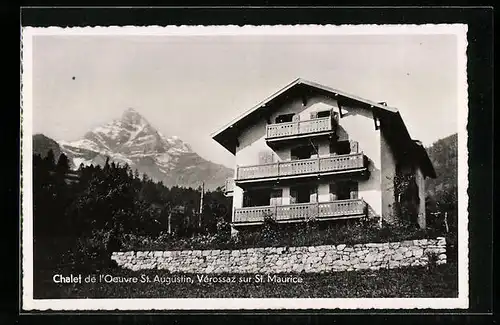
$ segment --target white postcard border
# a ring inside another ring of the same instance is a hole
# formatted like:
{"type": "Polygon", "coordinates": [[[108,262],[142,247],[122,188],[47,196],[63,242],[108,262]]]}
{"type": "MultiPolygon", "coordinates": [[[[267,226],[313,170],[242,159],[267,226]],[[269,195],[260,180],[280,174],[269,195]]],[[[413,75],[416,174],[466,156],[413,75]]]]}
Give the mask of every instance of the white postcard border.
{"type": "Polygon", "coordinates": [[[22,215],[20,219],[22,234],[22,310],[29,311],[52,310],[68,311],[91,310],[149,310],[258,310],[296,309],[468,309],[469,282],[468,265],[468,165],[467,132],[468,103],[467,88],[467,25],[459,24],[426,24],[422,25],[287,25],[265,26],[172,26],[162,27],[158,26],[140,27],[131,26],[119,27],[77,27],[71,28],[53,27],[43,28],[23,27],[22,32],[22,82],[21,89],[22,111],[21,115],[22,145],[21,160],[22,164],[21,181],[22,215]],[[264,35],[350,35],[453,34],[457,36],[458,62],[458,87],[459,91],[458,110],[458,200],[459,207],[458,244],[458,288],[459,294],[458,298],[283,298],[258,298],[157,299],[33,299],[33,231],[32,208],[32,79],[32,37],[39,35],[138,35],[178,36],[239,35],[264,35]]]}

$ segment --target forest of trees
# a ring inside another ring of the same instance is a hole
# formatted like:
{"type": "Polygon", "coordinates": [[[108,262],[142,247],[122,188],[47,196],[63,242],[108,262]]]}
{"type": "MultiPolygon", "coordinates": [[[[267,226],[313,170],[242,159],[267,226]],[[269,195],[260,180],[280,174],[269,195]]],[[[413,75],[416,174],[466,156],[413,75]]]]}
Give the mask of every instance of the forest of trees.
{"type": "Polygon", "coordinates": [[[431,146],[427,150],[430,159],[435,169],[437,177],[434,179],[426,179],[426,206],[428,223],[430,227],[443,228],[448,227],[448,232],[456,235],[458,218],[458,184],[457,180],[458,160],[458,135],[454,134],[437,141],[431,146]]]}
{"type": "Polygon", "coordinates": [[[201,188],[196,189],[176,187],[167,188],[160,182],[154,182],[146,174],[140,175],[126,166],[107,161],[104,167],[98,166],[80,166],[77,172],[78,176],[74,182],[67,175],[71,174],[68,158],[62,153],[57,161],[51,149],[45,157],[35,154],[33,158],[33,191],[34,239],[37,243],[41,260],[46,255],[57,256],[72,250],[84,239],[92,239],[106,251],[119,249],[128,234],[143,235],[151,237],[166,236],[174,238],[190,237],[195,234],[213,234],[222,228],[229,233],[231,199],[226,197],[221,189],[204,192],[203,212],[200,216],[200,204],[201,188]]]}

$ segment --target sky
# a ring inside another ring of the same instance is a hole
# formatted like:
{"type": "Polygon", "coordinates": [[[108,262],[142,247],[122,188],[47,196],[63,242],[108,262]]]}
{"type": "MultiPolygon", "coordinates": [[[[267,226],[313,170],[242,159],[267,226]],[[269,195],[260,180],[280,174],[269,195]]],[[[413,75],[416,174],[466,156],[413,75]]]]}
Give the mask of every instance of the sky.
{"type": "Polygon", "coordinates": [[[211,138],[212,134],[241,114],[298,77],[306,79],[374,101],[383,101],[399,110],[412,138],[421,140],[426,146],[457,131],[458,82],[457,38],[451,35],[305,35],[149,36],[115,36],[39,35],[33,37],[33,133],[42,133],[56,140],[73,141],[81,138],[87,131],[120,116],[128,108],[133,108],[146,118],[152,126],[166,136],[177,136],[187,143],[203,158],[234,168],[234,156],[211,138]]]}

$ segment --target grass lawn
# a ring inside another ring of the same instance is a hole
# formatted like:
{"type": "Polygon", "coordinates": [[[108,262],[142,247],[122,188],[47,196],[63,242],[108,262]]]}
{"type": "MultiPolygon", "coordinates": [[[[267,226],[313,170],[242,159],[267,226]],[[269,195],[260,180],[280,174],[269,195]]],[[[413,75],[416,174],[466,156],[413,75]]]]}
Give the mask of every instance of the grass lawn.
{"type": "MultiPolygon", "coordinates": [[[[375,271],[340,272],[317,274],[294,274],[294,278],[298,283],[269,281],[268,274],[261,274],[263,282],[257,282],[255,274],[237,274],[209,275],[221,279],[234,278],[234,282],[200,282],[197,274],[170,274],[164,271],[156,270],[134,272],[129,270],[110,268],[95,273],[97,283],[74,283],[58,284],[53,282],[52,277],[59,272],[39,271],[35,273],[34,290],[34,299],[82,298],[230,298],[234,297],[247,298],[374,298],[396,297],[401,298],[420,297],[425,298],[458,297],[458,289],[457,264],[453,262],[438,266],[431,270],[426,267],[415,267],[396,269],[387,269],[375,271]],[[137,279],[137,283],[120,283],[99,281],[100,274],[108,280],[112,277],[123,279],[137,279]],[[240,282],[240,277],[250,277],[250,282],[240,282]],[[154,282],[156,276],[158,280],[171,281],[171,283],[154,282]],[[151,282],[141,283],[148,276],[151,282]]],[[[60,271],[63,275],[81,275],[83,280],[91,273],[60,271]]],[[[287,279],[287,275],[277,275],[281,279],[287,279]]]]}

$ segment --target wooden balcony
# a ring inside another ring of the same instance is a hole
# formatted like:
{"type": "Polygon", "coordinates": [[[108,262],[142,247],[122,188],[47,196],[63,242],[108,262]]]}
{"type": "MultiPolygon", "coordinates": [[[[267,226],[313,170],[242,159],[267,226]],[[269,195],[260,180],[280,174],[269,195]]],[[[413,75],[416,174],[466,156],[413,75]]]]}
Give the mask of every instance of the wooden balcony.
{"type": "Polygon", "coordinates": [[[306,138],[321,135],[331,135],[335,133],[336,120],[330,116],[328,117],[311,119],[307,120],[279,123],[267,125],[266,132],[266,141],[271,147],[275,147],[280,142],[287,141],[299,138],[306,138]]]}
{"type": "Polygon", "coordinates": [[[237,167],[237,177],[235,181],[238,184],[267,181],[265,180],[273,180],[311,176],[316,177],[324,175],[338,174],[356,171],[366,171],[366,160],[362,152],[353,154],[324,157],[280,162],[268,164],[237,167]]]}
{"type": "Polygon", "coordinates": [[[266,206],[250,207],[235,209],[232,222],[236,225],[251,225],[263,223],[265,215],[272,216],[278,222],[284,223],[291,222],[301,222],[309,220],[315,220],[319,221],[339,219],[356,218],[366,217],[366,212],[367,206],[363,199],[352,199],[350,200],[339,200],[330,202],[308,203],[284,205],[272,206],[266,206]]]}
{"type": "Polygon", "coordinates": [[[233,178],[228,178],[227,180],[226,178],[224,189],[224,194],[229,197],[233,195],[232,194],[234,190],[235,182],[233,178]]]}

